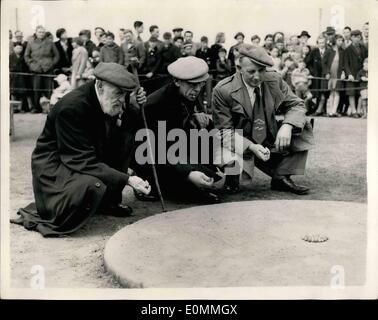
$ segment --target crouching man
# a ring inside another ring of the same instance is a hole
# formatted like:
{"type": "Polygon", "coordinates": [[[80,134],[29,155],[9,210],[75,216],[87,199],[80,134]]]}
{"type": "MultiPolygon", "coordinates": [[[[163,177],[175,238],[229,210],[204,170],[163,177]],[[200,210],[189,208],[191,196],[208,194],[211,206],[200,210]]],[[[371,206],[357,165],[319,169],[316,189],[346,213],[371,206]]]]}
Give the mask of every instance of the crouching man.
{"type": "Polygon", "coordinates": [[[137,84],[136,78],[121,65],[114,63],[99,63],[94,71],[96,79],[70,92],[59,101],[48,115],[43,131],[38,139],[32,155],[32,171],[35,202],[27,207],[18,211],[20,217],[12,222],[22,224],[25,228],[38,231],[44,236],[51,236],[71,233],[84,224],[90,216],[97,212],[119,216],[129,215],[132,209],[125,205],[126,195],[126,187],[129,186],[141,193],[148,194],[150,190],[149,183],[136,176],[127,175],[129,159],[133,151],[134,134],[137,129],[134,124],[139,112],[138,106],[146,102],[145,91],[140,87],[136,92],[137,84]]]}
{"type": "MultiPolygon", "coordinates": [[[[202,130],[207,134],[213,127],[211,117],[205,113],[202,102],[199,98],[209,76],[207,64],[201,59],[194,57],[184,57],[177,60],[169,65],[167,69],[172,78],[170,82],[148,96],[145,110],[148,126],[151,131],[151,140],[158,152],[154,154],[157,172],[161,187],[163,196],[167,198],[194,201],[204,203],[214,203],[219,202],[218,195],[214,191],[214,184],[221,178],[217,173],[217,168],[212,164],[210,145],[206,145],[199,142],[198,147],[209,155],[208,161],[202,161],[202,154],[195,158],[191,152],[196,142],[191,139],[190,131],[202,130]],[[180,146],[186,155],[170,161],[170,150],[174,145],[180,146]],[[169,137],[177,134],[183,136],[181,143],[169,137]],[[163,136],[159,133],[161,126],[164,126],[164,132],[166,132],[163,136]],[[160,161],[161,157],[165,161],[160,161]]],[[[140,176],[151,181],[153,177],[152,169],[150,164],[142,160],[145,141],[137,147],[135,158],[136,162],[135,169],[140,176]]],[[[138,200],[156,200],[156,192],[154,186],[150,196],[136,193],[138,200]]]]}
{"type": "Polygon", "coordinates": [[[270,176],[272,189],[291,192],[297,194],[305,194],[309,191],[308,187],[298,185],[291,179],[291,175],[303,175],[308,151],[313,145],[312,127],[305,117],[306,109],[303,100],[294,95],[287,84],[277,72],[265,70],[269,66],[273,66],[273,61],[263,48],[254,46],[241,46],[239,50],[239,59],[240,71],[218,83],[213,92],[213,118],[215,127],[220,130],[225,152],[217,156],[217,161],[227,174],[225,188],[232,193],[239,192],[240,173],[245,172],[252,178],[254,165],[270,176]],[[228,174],[226,168],[231,164],[234,168],[235,164],[239,165],[239,174],[228,174]],[[279,108],[285,116],[280,127],[276,119],[276,112],[279,108]]]}

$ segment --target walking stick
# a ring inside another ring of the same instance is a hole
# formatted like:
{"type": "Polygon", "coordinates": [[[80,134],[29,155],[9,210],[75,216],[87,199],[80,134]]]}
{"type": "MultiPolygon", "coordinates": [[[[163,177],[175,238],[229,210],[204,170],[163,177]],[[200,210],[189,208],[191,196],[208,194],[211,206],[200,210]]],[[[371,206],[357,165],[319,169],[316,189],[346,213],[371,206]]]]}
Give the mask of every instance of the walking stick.
{"type": "MultiPolygon", "coordinates": [[[[164,200],[161,191],[157,173],[155,165],[155,161],[151,144],[150,139],[146,117],[144,108],[145,104],[144,104],[140,106],[141,110],[142,117],[145,129],[146,129],[146,136],[147,140],[148,152],[150,153],[151,163],[155,184],[162,209],[163,212],[167,212],[166,211],[164,200]]],[[[139,90],[140,86],[140,84],[138,76],[136,71],[134,67],[132,70],[134,75],[136,76],[137,86],[137,91],[139,90]]]]}

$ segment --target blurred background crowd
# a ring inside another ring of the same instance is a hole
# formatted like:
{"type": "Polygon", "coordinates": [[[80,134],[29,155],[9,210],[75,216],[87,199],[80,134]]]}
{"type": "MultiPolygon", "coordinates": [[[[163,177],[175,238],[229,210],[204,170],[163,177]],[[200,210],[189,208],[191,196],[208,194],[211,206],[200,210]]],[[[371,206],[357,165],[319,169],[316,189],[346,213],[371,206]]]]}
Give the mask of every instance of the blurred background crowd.
{"type": "Polygon", "coordinates": [[[274,62],[273,70],[279,72],[295,93],[305,101],[309,115],[336,117],[347,116],[358,118],[367,116],[368,60],[369,22],[357,29],[347,26],[340,31],[330,26],[319,35],[310,35],[305,29],[294,35],[288,35],[279,31],[263,35],[253,35],[248,39],[242,31],[232,35],[235,42],[227,51],[224,45],[226,40],[226,33],[218,32],[213,42],[205,35],[194,35],[192,31],[177,27],[168,32],[162,33],[157,25],[152,25],[147,28],[142,21],[136,21],[129,29],[121,28],[113,32],[109,31],[102,27],[97,27],[92,30],[82,29],[77,36],[69,35],[65,28],[60,28],[53,33],[38,25],[33,35],[25,37],[22,31],[9,31],[9,39],[10,97],[12,101],[21,101],[13,112],[30,112],[35,113],[46,112],[66,93],[88,81],[94,79],[93,70],[99,62],[113,62],[123,65],[138,77],[148,94],[166,84],[170,79],[167,70],[168,65],[181,57],[193,55],[205,60],[209,67],[211,76],[203,90],[201,97],[211,113],[211,89],[220,81],[238,71],[238,47],[246,45],[262,46],[271,56],[274,62]],[[309,45],[309,38],[315,39],[315,45],[309,45]]]}

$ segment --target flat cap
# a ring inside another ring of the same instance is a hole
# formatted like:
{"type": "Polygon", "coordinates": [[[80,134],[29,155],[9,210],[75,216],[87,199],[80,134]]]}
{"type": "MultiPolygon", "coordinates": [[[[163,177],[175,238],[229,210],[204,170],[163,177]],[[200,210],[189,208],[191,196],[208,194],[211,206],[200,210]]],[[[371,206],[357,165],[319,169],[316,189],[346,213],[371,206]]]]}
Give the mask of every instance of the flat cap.
{"type": "Polygon", "coordinates": [[[126,91],[133,91],[137,86],[137,80],[135,76],[131,73],[127,71],[125,67],[119,64],[111,62],[111,63],[100,62],[94,70],[94,74],[97,79],[105,81],[126,91]]]}
{"type": "Polygon", "coordinates": [[[209,69],[207,63],[202,59],[191,56],[187,57],[183,57],[178,59],[174,62],[167,66],[168,72],[175,78],[186,81],[195,83],[205,81],[209,78],[208,71],[209,69]]]}
{"type": "Polygon", "coordinates": [[[250,45],[248,46],[242,46],[239,48],[239,52],[240,56],[245,56],[249,58],[255,63],[259,65],[268,67],[274,65],[274,63],[272,59],[268,54],[265,49],[259,46],[256,46],[250,45]]]}
{"type": "Polygon", "coordinates": [[[175,28],[171,31],[176,32],[182,32],[183,30],[183,28],[179,27],[175,28]]]}
{"type": "Polygon", "coordinates": [[[359,30],[355,30],[351,31],[351,36],[362,36],[362,32],[359,30]]]}

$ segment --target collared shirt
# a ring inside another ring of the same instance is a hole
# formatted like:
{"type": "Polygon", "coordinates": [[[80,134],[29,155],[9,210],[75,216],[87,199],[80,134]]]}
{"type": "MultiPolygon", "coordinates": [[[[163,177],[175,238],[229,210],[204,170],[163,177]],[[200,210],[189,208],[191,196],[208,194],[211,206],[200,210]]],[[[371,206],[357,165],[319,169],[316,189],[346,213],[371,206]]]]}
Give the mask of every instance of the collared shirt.
{"type": "Polygon", "coordinates": [[[256,95],[255,90],[257,88],[260,90],[261,93],[261,85],[257,86],[259,87],[253,87],[247,84],[244,80],[243,75],[242,78],[243,82],[247,89],[248,93],[248,94],[250,98],[252,109],[253,111],[254,104],[256,99],[256,95]]]}

